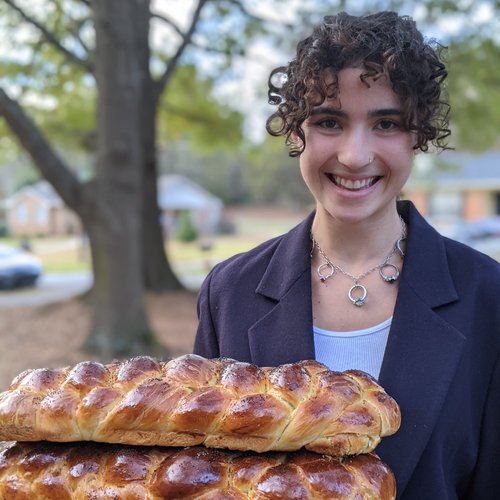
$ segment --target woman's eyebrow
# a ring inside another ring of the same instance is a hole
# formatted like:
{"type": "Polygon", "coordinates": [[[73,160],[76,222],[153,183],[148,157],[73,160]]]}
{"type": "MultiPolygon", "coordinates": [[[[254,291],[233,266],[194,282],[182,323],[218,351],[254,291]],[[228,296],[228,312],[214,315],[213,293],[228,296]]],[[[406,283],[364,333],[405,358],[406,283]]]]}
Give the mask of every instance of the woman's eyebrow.
{"type": "Polygon", "coordinates": [[[377,109],[369,112],[368,115],[370,118],[374,118],[382,116],[400,116],[403,114],[401,110],[397,108],[380,108],[382,109],[377,109]]]}
{"type": "Polygon", "coordinates": [[[343,117],[347,117],[347,113],[337,108],[334,108],[326,106],[320,106],[311,111],[310,116],[314,116],[324,114],[334,116],[343,117]]]}
{"type": "MultiPolygon", "coordinates": [[[[310,116],[327,115],[344,118],[348,116],[348,114],[342,110],[338,108],[334,108],[326,106],[320,106],[311,111],[310,116]]],[[[368,118],[374,118],[382,116],[400,116],[403,114],[400,108],[383,108],[374,110],[368,112],[368,118]]]]}

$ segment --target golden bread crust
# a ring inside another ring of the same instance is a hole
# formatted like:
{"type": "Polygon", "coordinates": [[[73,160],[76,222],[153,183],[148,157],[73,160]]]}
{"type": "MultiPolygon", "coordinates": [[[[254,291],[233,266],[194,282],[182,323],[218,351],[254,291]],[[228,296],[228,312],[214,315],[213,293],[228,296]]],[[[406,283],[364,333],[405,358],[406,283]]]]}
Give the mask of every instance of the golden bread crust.
{"type": "Polygon", "coordinates": [[[208,359],[190,354],[164,362],[148,357],[139,357],[106,365],[95,362],[83,362],[72,368],[28,370],[16,377],[8,390],[0,394],[0,441],[90,441],[136,445],[185,446],[203,445],[210,447],[261,452],[272,451],[293,451],[304,447],[310,451],[337,456],[354,455],[372,452],[382,437],[396,433],[400,424],[400,411],[398,405],[370,376],[359,371],[333,372],[320,363],[310,360],[267,369],[229,359],[208,359]]]}
{"type": "Polygon", "coordinates": [[[202,500],[217,499],[283,500],[292,498],[323,500],[354,500],[362,499],[393,500],[395,496],[395,479],[389,468],[373,453],[343,459],[307,452],[254,454],[194,447],[185,449],[102,444],[85,442],[68,444],[54,443],[16,443],[0,453],[0,499],[74,500],[119,498],[123,500],[196,499],[202,500]]]}

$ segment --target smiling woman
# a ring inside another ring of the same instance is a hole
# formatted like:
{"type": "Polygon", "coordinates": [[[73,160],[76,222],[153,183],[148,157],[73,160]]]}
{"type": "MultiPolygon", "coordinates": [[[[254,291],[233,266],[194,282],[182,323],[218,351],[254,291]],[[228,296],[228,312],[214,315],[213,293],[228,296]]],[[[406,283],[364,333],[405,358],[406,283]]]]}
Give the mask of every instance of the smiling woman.
{"type": "Polygon", "coordinates": [[[500,264],[464,245],[443,237],[430,227],[411,202],[398,199],[412,169],[415,152],[446,149],[448,106],[441,88],[447,72],[441,58],[440,44],[424,39],[413,20],[390,11],[356,17],[344,13],[327,17],[300,43],[290,64],[276,68],[269,77],[269,102],[277,107],[266,123],[269,134],[286,138],[292,156],[298,158],[303,180],[315,199],[315,211],[289,232],[217,265],[205,280],[198,298],[199,325],[193,352],[206,357],[228,357],[269,367],[314,358],[333,370],[358,369],[373,375],[401,407],[402,425],[398,433],[377,447],[377,453],[395,472],[400,500],[444,499],[455,500],[494,500],[500,489],[500,475],[493,468],[500,446],[498,423],[500,419],[500,264]]]}

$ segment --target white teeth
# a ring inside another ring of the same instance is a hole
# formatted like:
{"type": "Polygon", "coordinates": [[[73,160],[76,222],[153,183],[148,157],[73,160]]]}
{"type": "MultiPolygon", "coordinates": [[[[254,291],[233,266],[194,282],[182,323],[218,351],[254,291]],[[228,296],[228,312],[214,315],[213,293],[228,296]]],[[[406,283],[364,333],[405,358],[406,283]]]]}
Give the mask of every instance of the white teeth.
{"type": "Polygon", "coordinates": [[[371,186],[376,181],[377,177],[367,178],[369,179],[355,180],[351,180],[336,176],[332,176],[335,184],[349,190],[359,190],[371,186]]]}

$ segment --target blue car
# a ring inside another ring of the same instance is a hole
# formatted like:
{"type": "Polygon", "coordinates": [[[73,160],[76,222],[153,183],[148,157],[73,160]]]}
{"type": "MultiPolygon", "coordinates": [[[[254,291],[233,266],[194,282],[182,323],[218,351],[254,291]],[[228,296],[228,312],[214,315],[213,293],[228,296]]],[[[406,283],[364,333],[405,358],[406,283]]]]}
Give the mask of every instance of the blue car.
{"type": "Polygon", "coordinates": [[[10,289],[35,285],[37,281],[42,273],[42,265],[40,259],[34,255],[22,249],[0,244],[0,289],[10,289]]]}

